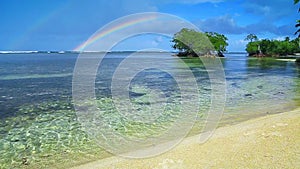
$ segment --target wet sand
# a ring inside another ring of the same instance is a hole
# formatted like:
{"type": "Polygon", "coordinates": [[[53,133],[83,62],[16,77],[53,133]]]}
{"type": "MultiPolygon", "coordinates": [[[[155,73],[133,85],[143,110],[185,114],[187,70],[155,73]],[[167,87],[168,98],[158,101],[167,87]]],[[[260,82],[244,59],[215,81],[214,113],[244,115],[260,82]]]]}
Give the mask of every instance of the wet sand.
{"type": "Polygon", "coordinates": [[[235,125],[222,127],[217,129],[212,137],[206,142],[202,144],[199,143],[199,135],[186,138],[175,148],[168,152],[152,158],[142,159],[127,159],[115,156],[75,167],[72,169],[98,169],[107,168],[130,169],[138,168],[143,169],[153,168],[157,169],[176,168],[196,169],[207,168],[292,168],[298,168],[300,165],[300,108],[292,111],[278,114],[268,115],[254,119],[248,120],[235,125]]]}

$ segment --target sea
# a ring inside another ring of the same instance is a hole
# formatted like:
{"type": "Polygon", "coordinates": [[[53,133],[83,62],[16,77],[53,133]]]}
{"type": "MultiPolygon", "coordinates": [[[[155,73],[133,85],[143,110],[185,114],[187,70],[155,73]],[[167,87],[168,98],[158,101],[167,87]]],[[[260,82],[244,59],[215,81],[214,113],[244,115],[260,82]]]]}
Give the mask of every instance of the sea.
{"type": "Polygon", "coordinates": [[[99,142],[96,137],[91,136],[92,130],[85,130],[86,121],[80,119],[83,115],[77,112],[83,108],[74,98],[76,85],[85,84],[86,77],[82,77],[82,81],[74,79],[82,69],[89,67],[88,62],[80,68],[80,58],[90,56],[99,62],[92,78],[93,85],[86,91],[92,91],[92,102],[102,113],[97,118],[98,122],[104,123],[107,128],[100,131],[106,136],[101,138],[112,145],[115,137],[108,132],[115,132],[124,137],[141,139],[158,136],[166,131],[175,123],[182,118],[187,111],[180,111],[184,104],[192,102],[195,107],[191,108],[195,114],[195,124],[185,137],[201,133],[209,114],[216,103],[212,100],[219,97],[223,99],[218,101],[223,107],[217,122],[217,127],[235,124],[253,118],[270,114],[281,113],[300,107],[300,65],[289,59],[267,58],[254,58],[248,57],[247,53],[226,53],[224,58],[210,58],[218,61],[215,66],[225,75],[223,79],[210,76],[210,72],[216,71],[213,66],[207,67],[202,59],[198,58],[183,57],[179,58],[173,52],[137,52],[131,51],[102,53],[92,52],[83,54],[75,52],[28,52],[24,51],[18,52],[9,51],[0,53],[0,168],[66,168],[111,156],[115,153],[99,142]],[[213,83],[218,83],[225,86],[224,90],[212,96],[214,90],[213,83]],[[191,90],[194,86],[198,87],[193,91],[199,95],[192,94],[182,98],[185,91],[191,90]],[[126,102],[122,102],[124,92],[126,97],[126,102]],[[129,110],[135,113],[128,114],[129,110]]]}

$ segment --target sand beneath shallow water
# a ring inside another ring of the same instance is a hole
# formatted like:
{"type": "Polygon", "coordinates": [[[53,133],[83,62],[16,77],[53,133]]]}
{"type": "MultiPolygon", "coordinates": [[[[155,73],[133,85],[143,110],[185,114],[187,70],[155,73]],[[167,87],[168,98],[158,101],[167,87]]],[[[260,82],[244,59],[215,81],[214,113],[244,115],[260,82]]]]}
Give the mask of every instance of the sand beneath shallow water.
{"type": "Polygon", "coordinates": [[[72,168],[75,169],[94,169],[107,168],[130,169],[139,168],[143,169],[152,168],[158,169],[175,168],[199,169],[204,168],[291,168],[298,168],[300,165],[300,108],[292,111],[279,114],[269,115],[240,123],[240,124],[218,128],[210,140],[203,144],[198,144],[199,136],[195,136],[187,138],[179,145],[175,148],[168,152],[152,158],[144,159],[126,159],[119,157],[112,157],[72,168]]]}

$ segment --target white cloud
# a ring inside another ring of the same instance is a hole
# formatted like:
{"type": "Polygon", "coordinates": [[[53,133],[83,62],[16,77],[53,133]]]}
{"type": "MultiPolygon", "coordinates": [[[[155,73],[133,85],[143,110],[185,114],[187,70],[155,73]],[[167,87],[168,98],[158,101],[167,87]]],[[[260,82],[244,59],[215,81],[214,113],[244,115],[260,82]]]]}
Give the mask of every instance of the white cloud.
{"type": "Polygon", "coordinates": [[[280,40],[281,41],[285,39],[285,36],[279,36],[274,39],[276,40],[280,40]]]}

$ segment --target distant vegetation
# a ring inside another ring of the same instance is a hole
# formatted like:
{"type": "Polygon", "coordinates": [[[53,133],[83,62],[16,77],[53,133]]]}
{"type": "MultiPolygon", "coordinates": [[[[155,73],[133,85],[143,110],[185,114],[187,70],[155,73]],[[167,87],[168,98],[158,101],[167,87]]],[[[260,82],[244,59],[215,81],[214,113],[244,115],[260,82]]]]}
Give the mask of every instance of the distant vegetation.
{"type": "Polygon", "coordinates": [[[206,32],[204,33],[196,31],[191,29],[184,28],[174,35],[172,42],[174,43],[173,48],[179,50],[179,55],[184,56],[214,56],[218,55],[223,57],[223,56],[222,52],[226,51],[226,48],[228,45],[226,36],[215,32],[206,32]]]}
{"type": "MultiPolygon", "coordinates": [[[[291,38],[287,37],[283,40],[272,40],[266,39],[258,40],[257,36],[253,34],[249,34],[245,39],[245,40],[250,41],[246,46],[246,50],[249,54],[249,56],[265,57],[272,57],[281,56],[292,55],[296,53],[300,53],[300,20],[297,20],[296,23],[295,28],[296,26],[297,30],[294,34],[299,36],[295,39],[291,40],[289,39],[291,38]]],[[[300,0],[294,0],[294,5],[298,4],[300,0]]],[[[300,12],[300,8],[298,8],[298,12],[300,12]]],[[[300,58],[296,60],[300,62],[300,58]]]]}
{"type": "Polygon", "coordinates": [[[289,55],[300,52],[299,45],[299,38],[297,38],[292,40],[291,41],[289,37],[287,37],[283,40],[272,40],[266,39],[258,40],[257,36],[252,34],[250,34],[244,39],[251,41],[246,45],[246,50],[249,54],[249,56],[268,57],[284,56],[289,55]]]}

